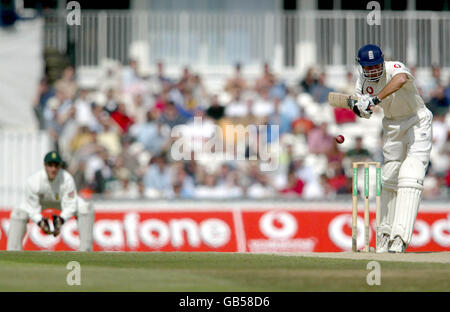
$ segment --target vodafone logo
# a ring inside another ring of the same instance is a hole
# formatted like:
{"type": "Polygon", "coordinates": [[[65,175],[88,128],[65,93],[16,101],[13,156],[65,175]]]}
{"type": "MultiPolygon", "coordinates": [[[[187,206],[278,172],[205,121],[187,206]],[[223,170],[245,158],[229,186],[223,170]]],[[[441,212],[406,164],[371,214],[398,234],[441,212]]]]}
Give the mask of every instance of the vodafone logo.
{"type": "Polygon", "coordinates": [[[442,246],[446,247],[450,247],[450,213],[448,216],[447,214],[447,219],[441,219],[437,221],[434,223],[432,229],[431,227],[432,235],[432,236],[437,243],[442,246]]]}
{"type": "Polygon", "coordinates": [[[208,218],[198,223],[194,220],[190,218],[174,218],[167,222],[154,218],[144,220],[139,223],[139,214],[135,213],[130,213],[125,216],[124,221],[106,219],[97,221],[94,228],[94,240],[96,244],[106,249],[122,249],[126,246],[131,249],[137,249],[141,243],[147,247],[154,249],[159,249],[170,245],[175,248],[181,248],[187,245],[191,247],[200,247],[202,243],[213,248],[218,248],[227,244],[230,240],[231,234],[231,230],[229,226],[225,221],[215,218],[208,218]]]}
{"type": "MultiPolygon", "coordinates": [[[[431,224],[423,220],[417,219],[415,224],[411,242],[409,246],[416,248],[424,246],[434,241],[434,242],[443,247],[450,247],[450,213],[446,219],[439,219],[431,224]]],[[[343,250],[351,250],[351,226],[352,218],[351,214],[343,214],[338,216],[337,216],[329,223],[328,232],[329,238],[335,245],[343,250]]],[[[364,244],[364,220],[360,217],[358,217],[357,222],[357,247],[362,248],[364,244]]],[[[375,222],[371,223],[370,240],[375,233],[375,222]]]]}
{"type": "MultiPolygon", "coordinates": [[[[338,247],[344,250],[351,250],[352,244],[352,239],[351,235],[346,234],[344,230],[347,226],[350,230],[352,226],[352,216],[348,214],[344,214],[336,217],[330,222],[328,230],[329,236],[332,242],[338,247]]],[[[357,222],[357,248],[359,249],[364,246],[364,222],[362,218],[358,217],[357,222]]],[[[372,238],[371,237],[372,232],[370,232],[368,237],[372,238]]]]}
{"type": "Polygon", "coordinates": [[[296,219],[290,213],[277,211],[266,212],[260,219],[259,222],[259,227],[261,231],[266,237],[276,239],[288,239],[293,237],[297,233],[298,225],[296,219]]]}
{"type": "Polygon", "coordinates": [[[394,68],[401,68],[401,65],[399,64],[394,64],[394,68]]]}
{"type": "Polygon", "coordinates": [[[372,87],[368,86],[366,89],[366,92],[370,94],[373,94],[374,91],[372,87]]]}

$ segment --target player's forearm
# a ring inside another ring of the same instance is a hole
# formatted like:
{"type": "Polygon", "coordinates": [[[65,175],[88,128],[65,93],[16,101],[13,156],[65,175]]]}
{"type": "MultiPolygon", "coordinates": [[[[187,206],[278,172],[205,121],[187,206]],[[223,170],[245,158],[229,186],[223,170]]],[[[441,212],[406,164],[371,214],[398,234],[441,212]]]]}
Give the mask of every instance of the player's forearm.
{"type": "Polygon", "coordinates": [[[391,81],[389,81],[387,85],[383,88],[377,96],[380,100],[382,100],[387,97],[399,90],[408,80],[408,78],[406,74],[398,74],[393,77],[391,81]]]}

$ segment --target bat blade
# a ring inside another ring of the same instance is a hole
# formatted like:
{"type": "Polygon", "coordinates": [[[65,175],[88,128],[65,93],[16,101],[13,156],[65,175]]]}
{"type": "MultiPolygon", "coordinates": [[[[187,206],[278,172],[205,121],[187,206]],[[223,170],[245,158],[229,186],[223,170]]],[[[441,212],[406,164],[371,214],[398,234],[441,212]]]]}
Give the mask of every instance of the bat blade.
{"type": "Polygon", "coordinates": [[[336,92],[331,92],[328,94],[328,98],[329,104],[335,107],[346,108],[350,109],[349,102],[349,101],[353,101],[354,102],[358,101],[359,97],[342,93],[336,92]]]}

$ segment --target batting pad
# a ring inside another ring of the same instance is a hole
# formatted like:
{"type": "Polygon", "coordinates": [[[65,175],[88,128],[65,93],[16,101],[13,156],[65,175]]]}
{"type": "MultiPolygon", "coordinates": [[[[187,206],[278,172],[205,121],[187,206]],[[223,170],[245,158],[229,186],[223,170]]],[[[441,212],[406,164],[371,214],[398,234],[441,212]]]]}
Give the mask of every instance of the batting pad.
{"type": "Polygon", "coordinates": [[[416,158],[412,157],[407,157],[401,166],[399,173],[398,187],[395,214],[392,227],[391,239],[394,239],[398,234],[407,245],[410,243],[412,236],[414,225],[418,210],[421,198],[421,194],[423,187],[423,181],[425,174],[425,168],[422,162],[416,158]]]}
{"type": "Polygon", "coordinates": [[[389,189],[383,189],[382,191],[380,201],[381,199],[380,214],[380,224],[378,230],[377,228],[377,233],[381,234],[382,233],[388,234],[390,235],[394,218],[396,206],[397,196],[397,192],[389,189]]]}
{"type": "Polygon", "coordinates": [[[391,239],[395,238],[398,234],[408,246],[412,237],[413,229],[417,214],[420,202],[422,189],[406,187],[404,188],[399,188],[397,194],[397,199],[396,204],[395,215],[393,223],[391,235],[391,239]]]}
{"type": "Polygon", "coordinates": [[[22,243],[27,227],[27,219],[23,219],[11,218],[10,223],[7,244],[7,250],[10,251],[21,251],[22,249],[22,243]]]}

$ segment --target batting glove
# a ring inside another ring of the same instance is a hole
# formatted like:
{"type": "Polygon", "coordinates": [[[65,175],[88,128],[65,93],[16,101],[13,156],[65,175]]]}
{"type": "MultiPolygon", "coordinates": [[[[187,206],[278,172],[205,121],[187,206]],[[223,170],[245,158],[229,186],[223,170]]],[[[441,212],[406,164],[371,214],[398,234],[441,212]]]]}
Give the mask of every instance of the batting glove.
{"type": "Polygon", "coordinates": [[[57,215],[53,215],[53,219],[54,229],[53,235],[56,237],[60,232],[61,228],[64,223],[64,219],[61,217],[57,215]]]}
{"type": "Polygon", "coordinates": [[[42,218],[37,224],[43,231],[46,234],[52,234],[52,232],[50,230],[49,222],[47,218],[42,218]]]}
{"type": "Polygon", "coordinates": [[[370,99],[368,95],[363,95],[355,104],[354,102],[352,109],[357,116],[368,119],[370,118],[372,113],[373,113],[370,108],[371,102],[368,100],[370,99]]]}

